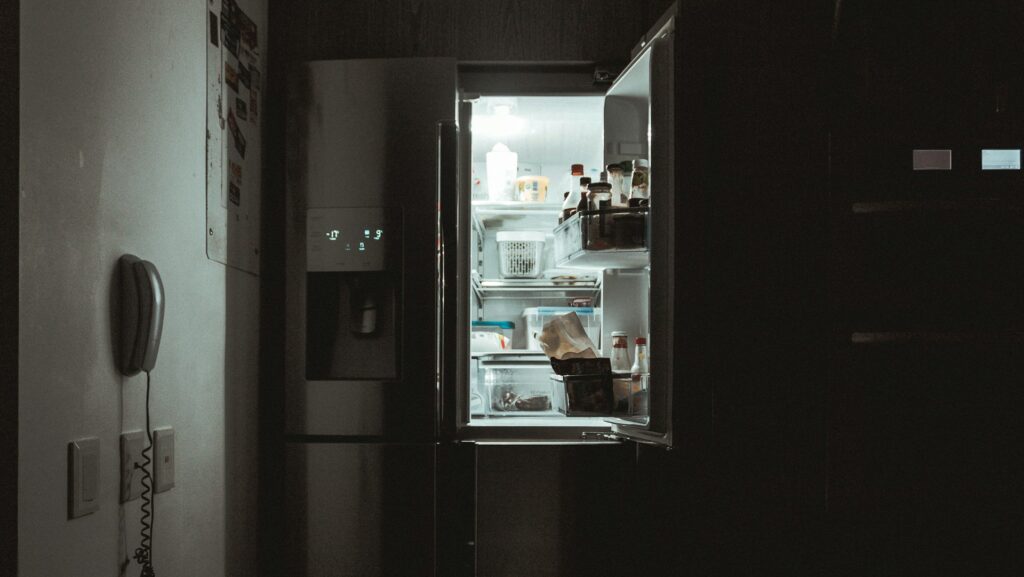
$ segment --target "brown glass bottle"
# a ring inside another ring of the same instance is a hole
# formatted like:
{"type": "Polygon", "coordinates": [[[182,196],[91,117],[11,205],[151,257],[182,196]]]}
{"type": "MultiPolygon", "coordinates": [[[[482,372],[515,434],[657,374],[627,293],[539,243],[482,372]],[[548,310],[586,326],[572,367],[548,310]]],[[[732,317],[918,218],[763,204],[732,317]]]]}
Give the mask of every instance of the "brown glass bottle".
{"type": "Polygon", "coordinates": [[[592,179],[588,177],[582,177],[580,180],[580,200],[574,212],[584,211],[589,209],[588,189],[592,179]]]}

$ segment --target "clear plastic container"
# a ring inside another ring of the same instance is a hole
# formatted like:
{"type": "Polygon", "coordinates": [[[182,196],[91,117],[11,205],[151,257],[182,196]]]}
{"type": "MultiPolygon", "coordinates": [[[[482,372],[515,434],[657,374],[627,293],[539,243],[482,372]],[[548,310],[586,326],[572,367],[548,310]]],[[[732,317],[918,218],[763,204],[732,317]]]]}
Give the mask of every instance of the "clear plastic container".
{"type": "Polygon", "coordinates": [[[524,362],[511,357],[499,355],[489,355],[480,358],[480,372],[479,381],[482,382],[487,414],[491,416],[541,416],[557,414],[554,404],[556,400],[554,383],[551,379],[552,371],[549,363],[536,356],[524,362]]]}
{"type": "Polygon", "coordinates": [[[554,261],[557,266],[565,266],[567,260],[583,252],[610,251],[647,251],[648,206],[636,208],[623,208],[577,213],[554,229],[554,261]]]}
{"type": "Polygon", "coordinates": [[[515,323],[510,321],[471,321],[471,330],[474,332],[491,332],[501,334],[510,340],[514,337],[515,323]]]}
{"type": "Polygon", "coordinates": [[[524,309],[523,314],[526,342],[526,349],[531,350],[542,350],[537,337],[542,331],[545,324],[554,318],[572,312],[576,313],[586,333],[597,348],[595,352],[600,353],[601,323],[601,309],[590,307],[531,307],[524,309]]]}

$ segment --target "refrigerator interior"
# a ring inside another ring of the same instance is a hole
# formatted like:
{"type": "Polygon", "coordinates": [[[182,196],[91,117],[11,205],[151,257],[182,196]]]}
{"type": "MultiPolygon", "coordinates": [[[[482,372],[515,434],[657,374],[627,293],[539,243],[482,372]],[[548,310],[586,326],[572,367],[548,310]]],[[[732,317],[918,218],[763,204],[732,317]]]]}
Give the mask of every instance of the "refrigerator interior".
{"type": "MultiPolygon", "coordinates": [[[[544,322],[563,313],[572,303],[600,356],[612,356],[611,331],[625,331],[629,336],[629,355],[632,362],[635,336],[648,337],[650,269],[646,253],[609,250],[582,266],[554,250],[565,191],[579,186],[569,172],[572,164],[583,164],[584,174],[597,183],[606,163],[646,157],[648,130],[646,103],[626,105],[602,95],[568,96],[481,96],[473,102],[472,133],[470,262],[472,270],[469,319],[475,321],[470,329],[469,405],[471,426],[555,427],[562,426],[608,428],[607,415],[570,416],[563,383],[553,378],[552,366],[535,339],[544,322]],[[547,193],[543,200],[529,196],[529,180],[522,195],[516,186],[511,193],[499,182],[493,191],[491,182],[503,176],[488,166],[488,154],[503,146],[516,155],[515,178],[546,177],[547,193]],[[499,239],[525,240],[525,246],[535,246],[543,238],[543,248],[522,261],[500,252],[499,239]],[[605,127],[610,108],[616,127],[605,127]],[[506,348],[496,349],[502,341],[494,333],[502,334],[506,348]],[[610,133],[620,137],[606,147],[610,133]]],[[[632,414],[633,423],[645,416],[632,414]]]]}

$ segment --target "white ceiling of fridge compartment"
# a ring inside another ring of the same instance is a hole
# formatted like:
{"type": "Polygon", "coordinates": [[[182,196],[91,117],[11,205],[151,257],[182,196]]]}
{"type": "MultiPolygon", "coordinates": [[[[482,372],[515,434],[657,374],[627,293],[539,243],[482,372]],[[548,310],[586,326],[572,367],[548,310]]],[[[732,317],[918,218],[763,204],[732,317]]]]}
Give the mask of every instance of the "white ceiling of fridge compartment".
{"type": "Polygon", "coordinates": [[[568,172],[572,163],[583,163],[588,170],[599,167],[603,160],[603,96],[563,96],[559,97],[482,97],[474,102],[472,125],[472,154],[474,162],[485,162],[487,152],[500,142],[517,154],[519,163],[557,167],[558,174],[545,174],[552,179],[568,172]]]}

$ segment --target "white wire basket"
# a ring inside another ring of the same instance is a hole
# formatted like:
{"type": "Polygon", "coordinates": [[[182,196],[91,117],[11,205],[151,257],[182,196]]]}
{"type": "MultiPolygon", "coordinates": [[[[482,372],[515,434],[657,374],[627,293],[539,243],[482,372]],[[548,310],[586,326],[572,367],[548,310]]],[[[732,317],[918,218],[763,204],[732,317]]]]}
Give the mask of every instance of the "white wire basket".
{"type": "Polygon", "coordinates": [[[525,231],[504,231],[495,233],[498,247],[500,263],[500,277],[505,278],[538,278],[541,274],[542,268],[543,250],[545,242],[545,234],[541,232],[525,231]]]}

